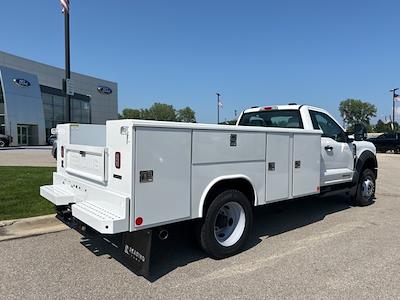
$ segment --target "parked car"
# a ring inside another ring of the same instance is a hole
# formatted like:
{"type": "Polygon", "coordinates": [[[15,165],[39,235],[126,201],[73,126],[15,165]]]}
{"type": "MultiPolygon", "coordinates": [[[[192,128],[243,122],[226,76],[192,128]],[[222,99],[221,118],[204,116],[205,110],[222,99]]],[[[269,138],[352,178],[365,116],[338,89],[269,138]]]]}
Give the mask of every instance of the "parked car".
{"type": "Polygon", "coordinates": [[[57,158],[57,139],[55,139],[54,141],[53,139],[52,150],[52,155],[56,160],[57,158]]]}
{"type": "Polygon", "coordinates": [[[57,135],[53,134],[52,134],[48,137],[47,141],[48,145],[53,145],[54,141],[57,139],[57,135]]]}
{"type": "Polygon", "coordinates": [[[392,133],[385,133],[374,138],[370,138],[367,140],[371,142],[375,145],[377,152],[385,152],[389,151],[400,152],[400,133],[394,133],[396,132],[392,133]]]}
{"type": "Polygon", "coordinates": [[[0,134],[0,148],[4,147],[8,147],[10,145],[13,140],[13,138],[11,136],[3,134],[0,134]]]}

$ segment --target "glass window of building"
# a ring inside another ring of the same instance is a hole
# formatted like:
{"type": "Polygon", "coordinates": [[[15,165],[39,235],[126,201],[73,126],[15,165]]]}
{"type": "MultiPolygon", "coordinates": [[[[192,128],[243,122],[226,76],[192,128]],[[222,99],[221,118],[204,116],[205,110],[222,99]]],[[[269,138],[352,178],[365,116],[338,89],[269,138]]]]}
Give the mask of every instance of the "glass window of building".
{"type": "MultiPolygon", "coordinates": [[[[41,87],[47,91],[42,91],[42,97],[44,112],[46,132],[46,136],[49,136],[51,133],[51,128],[57,127],[57,124],[63,123],[67,122],[67,107],[65,97],[60,95],[62,91],[58,90],[49,88],[46,88],[41,87]],[[56,94],[48,93],[50,92],[54,92],[56,94]]],[[[85,98],[85,100],[81,99],[71,98],[71,122],[82,123],[90,123],[91,118],[90,99],[89,97],[81,95],[76,96],[80,98],[85,98]]]]}
{"type": "Polygon", "coordinates": [[[0,134],[5,134],[5,118],[4,101],[2,87],[1,80],[0,83],[0,134]]]}

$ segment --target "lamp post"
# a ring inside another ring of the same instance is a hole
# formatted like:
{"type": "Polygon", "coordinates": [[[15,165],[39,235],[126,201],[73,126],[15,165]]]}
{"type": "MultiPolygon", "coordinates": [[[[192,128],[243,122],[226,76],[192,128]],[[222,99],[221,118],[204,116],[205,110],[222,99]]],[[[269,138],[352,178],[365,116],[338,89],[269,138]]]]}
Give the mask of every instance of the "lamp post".
{"type": "Polygon", "coordinates": [[[391,89],[390,92],[392,92],[392,99],[393,103],[392,106],[393,104],[392,111],[392,122],[393,128],[394,130],[395,114],[395,101],[396,101],[395,99],[398,95],[397,96],[395,92],[400,88],[393,88],[395,89],[391,89]]]}
{"type": "Polygon", "coordinates": [[[219,124],[220,114],[220,106],[221,104],[220,99],[220,95],[217,91],[216,96],[217,94],[217,124],[219,124]]]}
{"type": "Polygon", "coordinates": [[[65,94],[66,104],[66,116],[67,122],[71,122],[71,94],[73,94],[72,81],[71,83],[70,60],[70,42],[69,7],[70,5],[69,0],[60,0],[62,8],[62,11],[64,15],[65,42],[65,79],[63,85],[64,90],[65,94]]]}

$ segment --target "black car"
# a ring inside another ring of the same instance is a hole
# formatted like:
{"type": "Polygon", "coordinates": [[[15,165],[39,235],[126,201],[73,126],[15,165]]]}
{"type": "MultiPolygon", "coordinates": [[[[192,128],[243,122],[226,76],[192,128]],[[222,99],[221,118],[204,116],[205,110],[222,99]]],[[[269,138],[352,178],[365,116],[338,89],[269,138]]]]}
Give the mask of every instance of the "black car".
{"type": "Polygon", "coordinates": [[[13,138],[11,136],[3,134],[0,134],[0,148],[4,147],[8,147],[10,145],[13,140],[13,138]]]}
{"type": "Polygon", "coordinates": [[[53,142],[52,147],[52,155],[56,160],[57,158],[57,140],[56,138],[53,142]]]}
{"type": "Polygon", "coordinates": [[[54,141],[57,139],[57,135],[56,134],[52,134],[48,137],[47,141],[48,145],[53,145],[54,141]]]}
{"type": "Polygon", "coordinates": [[[379,136],[375,138],[371,138],[367,140],[371,142],[375,145],[377,152],[385,152],[389,151],[400,152],[400,133],[393,132],[395,133],[386,133],[379,136]]]}

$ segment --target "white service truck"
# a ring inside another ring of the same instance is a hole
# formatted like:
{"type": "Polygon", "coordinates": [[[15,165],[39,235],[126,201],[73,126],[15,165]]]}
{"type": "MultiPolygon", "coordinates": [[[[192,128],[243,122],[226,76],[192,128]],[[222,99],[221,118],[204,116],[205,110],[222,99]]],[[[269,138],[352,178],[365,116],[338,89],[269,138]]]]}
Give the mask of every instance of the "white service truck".
{"type": "MultiPolygon", "coordinates": [[[[201,246],[211,257],[222,258],[238,253],[244,245],[249,235],[253,219],[253,207],[279,201],[336,191],[347,191],[356,205],[364,206],[373,203],[377,173],[376,151],[374,145],[363,140],[363,131],[351,138],[329,113],[322,109],[304,105],[290,105],[255,107],[242,112],[235,126],[136,120],[111,120],[104,125],[64,124],[57,126],[58,143],[57,170],[53,176],[53,185],[42,186],[39,193],[55,205],[59,213],[72,214],[72,218],[102,234],[132,234],[162,227],[167,224],[198,218],[198,229],[196,233],[201,246]]],[[[144,263],[147,250],[134,243],[122,245],[125,253],[144,263]]]]}

